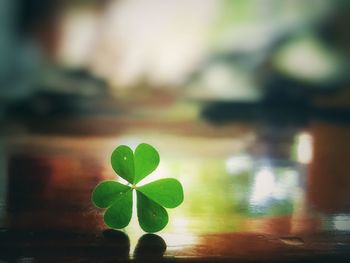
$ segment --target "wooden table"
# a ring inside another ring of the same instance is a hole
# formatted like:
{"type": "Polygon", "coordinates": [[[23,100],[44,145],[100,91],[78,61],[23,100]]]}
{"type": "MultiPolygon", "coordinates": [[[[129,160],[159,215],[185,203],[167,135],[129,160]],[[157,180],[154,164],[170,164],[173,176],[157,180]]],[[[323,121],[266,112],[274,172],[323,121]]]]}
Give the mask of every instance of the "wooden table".
{"type": "MultiPolygon", "coordinates": [[[[279,126],[263,124],[237,124],[214,128],[209,125],[184,123],[180,124],[130,123],[111,121],[105,126],[108,132],[78,134],[43,132],[25,132],[3,135],[0,145],[0,261],[19,262],[139,262],[344,262],[350,262],[350,125],[314,122],[307,127],[279,126]],[[181,207],[169,211],[170,223],[163,231],[155,234],[145,234],[139,228],[135,213],[129,226],[122,230],[107,230],[102,220],[103,211],[94,207],[90,200],[91,191],[98,182],[107,179],[118,179],[110,167],[109,158],[111,151],[120,144],[136,145],[140,142],[148,142],[158,148],[161,156],[161,163],[157,170],[150,178],[175,177],[181,181],[185,190],[185,200],[181,207]]],[[[96,123],[84,122],[75,124],[67,123],[79,131],[96,123]]]]}

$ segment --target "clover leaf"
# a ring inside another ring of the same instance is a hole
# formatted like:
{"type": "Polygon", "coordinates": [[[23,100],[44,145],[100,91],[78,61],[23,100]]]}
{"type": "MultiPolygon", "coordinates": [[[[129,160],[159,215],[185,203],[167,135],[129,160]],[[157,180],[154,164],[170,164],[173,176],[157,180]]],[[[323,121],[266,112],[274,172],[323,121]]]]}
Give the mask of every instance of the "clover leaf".
{"type": "Polygon", "coordinates": [[[141,186],[137,186],[138,183],[154,171],[160,162],[160,158],[157,150],[148,144],[142,143],[137,146],[134,153],[128,146],[122,145],[116,148],[111,155],[111,164],[114,171],[121,177],[127,181],[131,185],[125,185],[115,181],[103,181],[96,186],[92,193],[92,202],[99,208],[106,208],[104,215],[104,221],[106,225],[112,228],[119,229],[126,227],[129,223],[132,217],[133,197],[133,191],[136,190],[137,204],[137,214],[139,223],[142,229],[146,232],[156,232],[161,230],[168,224],[168,214],[165,208],[174,208],[180,205],[183,201],[184,197],[182,185],[178,180],[171,178],[161,179],[141,186]]]}

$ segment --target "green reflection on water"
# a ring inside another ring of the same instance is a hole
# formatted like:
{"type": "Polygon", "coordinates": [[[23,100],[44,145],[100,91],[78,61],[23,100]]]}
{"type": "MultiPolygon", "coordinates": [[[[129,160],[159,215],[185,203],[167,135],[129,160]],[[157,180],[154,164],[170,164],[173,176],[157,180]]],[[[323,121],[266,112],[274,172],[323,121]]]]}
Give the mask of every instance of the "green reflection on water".
{"type": "Polygon", "coordinates": [[[249,170],[232,175],[226,171],[224,160],[207,158],[199,159],[197,158],[190,163],[179,160],[166,160],[167,167],[173,177],[177,177],[183,182],[185,190],[185,202],[180,208],[173,212],[174,222],[170,224],[169,231],[176,230],[176,218],[181,218],[186,221],[186,228],[196,232],[205,232],[242,231],[245,227],[245,221],[250,218],[283,216],[292,214],[295,207],[294,196],[293,194],[296,187],[298,174],[289,168],[277,168],[271,169],[271,183],[259,185],[262,182],[257,180],[259,172],[255,170],[249,170]],[[260,191],[266,192],[262,195],[255,192],[260,191]],[[257,200],[254,196],[258,196],[257,200]]]}

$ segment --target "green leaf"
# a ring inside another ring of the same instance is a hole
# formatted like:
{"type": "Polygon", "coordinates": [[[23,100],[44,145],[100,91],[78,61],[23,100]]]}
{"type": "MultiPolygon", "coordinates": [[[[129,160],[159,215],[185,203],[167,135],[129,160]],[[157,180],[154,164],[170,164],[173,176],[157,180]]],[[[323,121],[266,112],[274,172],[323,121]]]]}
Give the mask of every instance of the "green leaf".
{"type": "Polygon", "coordinates": [[[125,185],[119,183],[115,181],[103,181],[97,185],[93,191],[92,196],[92,201],[95,205],[96,206],[100,208],[106,208],[114,203],[116,200],[118,198],[131,188],[125,185]]]}
{"type": "Polygon", "coordinates": [[[159,163],[160,159],[159,155],[156,149],[152,147],[152,146],[148,144],[143,143],[138,145],[135,151],[135,173],[134,184],[136,184],[151,173],[156,169],[159,163]]]}
{"type": "Polygon", "coordinates": [[[111,163],[112,167],[117,174],[121,177],[126,180],[130,183],[133,183],[134,179],[134,173],[135,169],[134,166],[134,156],[132,151],[128,146],[122,145],[121,145],[114,150],[111,156],[111,163]]]}
{"type": "Polygon", "coordinates": [[[122,145],[116,148],[113,152],[111,158],[112,167],[117,174],[134,186],[130,187],[114,181],[105,181],[97,185],[92,194],[92,201],[98,208],[107,208],[104,215],[104,223],[110,227],[118,229],[126,227],[129,223],[132,217],[133,199],[133,189],[136,189],[137,197],[137,206],[138,220],[141,227],[145,232],[157,232],[164,228],[167,224],[169,219],[168,214],[165,208],[172,208],[176,207],[182,203],[184,198],[183,189],[179,181],[170,178],[158,180],[140,187],[135,187],[135,185],[155,170],[159,164],[160,159],[157,150],[150,145],[144,143],[137,146],[134,153],[128,146],[122,145]]]}
{"type": "Polygon", "coordinates": [[[139,223],[142,229],[146,232],[152,233],[157,232],[163,229],[167,225],[168,221],[168,215],[167,211],[163,207],[156,203],[140,192],[136,190],[137,194],[137,213],[139,223]]]}
{"type": "Polygon", "coordinates": [[[131,219],[132,213],[132,190],[128,190],[130,191],[123,192],[123,194],[118,197],[115,201],[106,211],[104,215],[104,221],[108,226],[112,228],[119,229],[126,227],[129,223],[131,219]]]}
{"type": "Polygon", "coordinates": [[[183,190],[182,186],[178,180],[171,178],[167,178],[165,179],[161,179],[142,186],[136,189],[146,196],[160,205],[169,208],[174,208],[180,205],[183,201],[184,197],[183,190]]]}

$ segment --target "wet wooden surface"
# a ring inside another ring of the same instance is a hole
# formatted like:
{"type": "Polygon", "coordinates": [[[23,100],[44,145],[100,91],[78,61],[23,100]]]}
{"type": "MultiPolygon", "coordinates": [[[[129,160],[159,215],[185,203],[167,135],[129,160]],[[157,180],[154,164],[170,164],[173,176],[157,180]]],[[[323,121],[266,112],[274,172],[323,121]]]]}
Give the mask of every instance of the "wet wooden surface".
{"type": "Polygon", "coordinates": [[[19,262],[125,262],[133,261],[188,262],[350,262],[350,129],[350,125],[316,122],[304,127],[236,124],[229,127],[212,128],[196,133],[162,132],[135,124],[134,129],[102,135],[76,136],[48,134],[28,134],[6,135],[1,139],[0,160],[1,177],[0,182],[0,261],[19,262]],[[185,191],[185,201],[182,206],[169,212],[171,223],[162,231],[155,234],[146,234],[142,232],[137,224],[136,213],[128,227],[120,231],[106,229],[102,221],[103,211],[94,207],[90,200],[91,191],[97,183],[105,179],[116,178],[109,164],[109,156],[114,147],[122,143],[134,146],[140,142],[147,142],[157,146],[161,155],[161,164],[150,180],[162,177],[176,177],[183,183],[185,191]]]}

